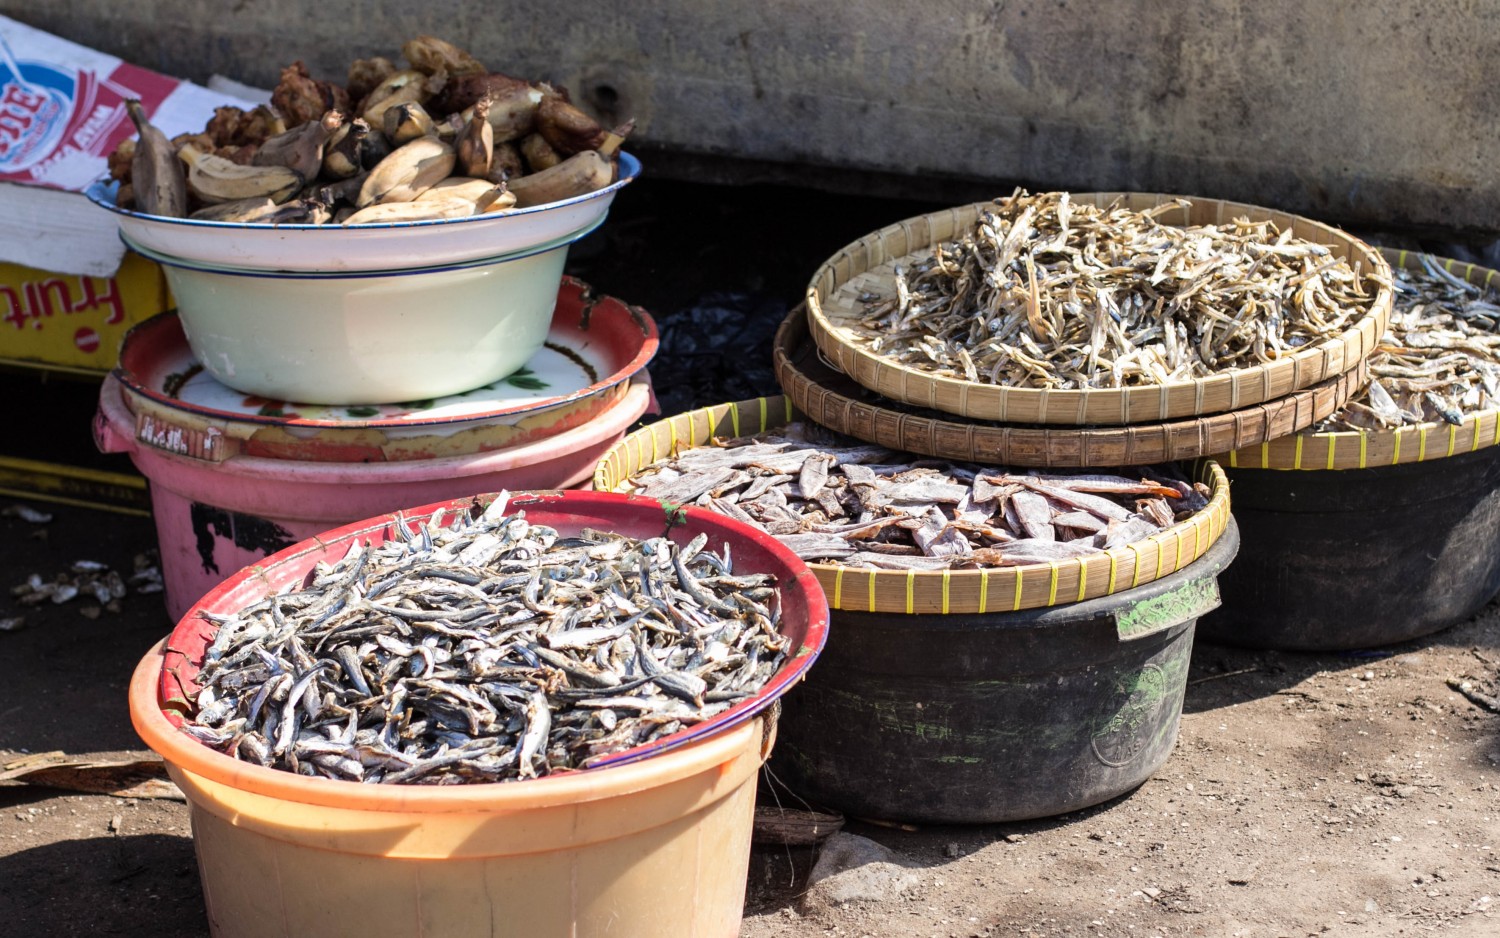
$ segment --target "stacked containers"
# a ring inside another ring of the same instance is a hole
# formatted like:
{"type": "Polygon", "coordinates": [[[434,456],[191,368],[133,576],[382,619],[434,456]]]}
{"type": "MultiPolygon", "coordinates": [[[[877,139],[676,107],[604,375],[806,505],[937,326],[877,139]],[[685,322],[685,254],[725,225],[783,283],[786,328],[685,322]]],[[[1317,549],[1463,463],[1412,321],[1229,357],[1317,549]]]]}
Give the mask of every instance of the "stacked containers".
{"type": "MultiPolygon", "coordinates": [[[[1356,650],[1411,640],[1447,628],[1471,616],[1500,591],[1500,425],[1500,413],[1491,394],[1489,407],[1450,414],[1452,419],[1410,423],[1392,428],[1297,433],[1262,445],[1231,449],[1218,457],[1234,486],[1236,513],[1247,549],[1242,560],[1222,580],[1225,606],[1202,622],[1203,636],[1226,644],[1285,650],[1356,650]]],[[[1447,276],[1472,286],[1472,297],[1481,312],[1500,313],[1496,293],[1483,294],[1497,278],[1497,271],[1406,251],[1382,249],[1390,265],[1418,276],[1447,276]]],[[[1410,304],[1397,295],[1397,309],[1410,304]]]]}
{"type": "Polygon", "coordinates": [[[106,452],[127,452],[151,483],[170,612],[175,618],[232,571],[323,529],[414,504],[512,487],[563,488],[585,481],[592,459],[653,405],[645,366],[658,346],[651,317],[561,275],[570,246],[603,224],[616,193],[640,174],[640,161],[621,151],[611,161],[608,185],[542,204],[458,217],[355,225],[219,221],[195,217],[165,217],[119,207],[119,185],[103,180],[88,189],[88,198],[115,215],[125,244],[161,264],[179,308],[169,321],[149,323],[128,336],[118,370],[102,387],[95,442],[106,452]]]}
{"type": "Polygon", "coordinates": [[[95,438],[101,450],[127,453],[150,482],[170,616],[175,620],[224,577],[291,544],[339,525],[416,504],[511,488],[561,489],[587,482],[595,460],[654,404],[645,367],[658,349],[656,326],[647,313],[613,298],[596,296],[587,285],[566,277],[559,288],[547,342],[520,371],[466,394],[396,406],[357,404],[342,407],[291,403],[238,392],[211,378],[188,346],[176,314],[165,314],[141,325],[127,337],[118,369],[102,386],[95,438]]]}
{"type": "MultiPolygon", "coordinates": [[[[791,653],[764,691],[714,719],[618,755],[597,770],[500,786],[364,786],[248,765],[211,750],[177,731],[178,710],[198,692],[191,680],[217,630],[216,619],[274,592],[297,587],[317,562],[334,560],[354,542],[392,538],[404,511],[457,519],[489,493],[509,489],[560,489],[586,482],[598,457],[654,404],[646,367],[658,347],[657,329],[648,314],[560,276],[566,246],[598,225],[610,195],[639,168],[625,156],[627,179],[584,198],[593,221],[501,256],[456,257],[477,244],[454,229],[514,233],[558,213],[556,205],[514,213],[520,218],[373,227],[356,231],[263,229],[241,244],[275,260],[275,270],[247,270],[221,260],[152,253],[168,270],[182,309],[138,328],[101,396],[95,435],[102,449],[128,452],[150,481],[175,633],[143,660],[132,683],[132,713],[144,738],[165,757],[189,799],[212,932],[227,936],[291,935],[312,927],[378,934],[513,934],[618,928],[712,935],[737,934],[748,858],[755,777],[774,739],[774,720],[759,715],[818,655],[826,628],[826,605],[797,558],[757,533],[690,513],[673,537],[702,536],[750,569],[770,569],[778,582],[791,653]],[[327,249],[347,233],[367,249],[317,260],[295,246],[327,249]],[[244,884],[273,881],[271,903],[291,916],[261,916],[267,895],[244,884]],[[329,879],[348,888],[329,902],[329,879]],[[421,268],[369,269],[408,260],[421,268]]],[[[660,509],[594,493],[544,491],[523,500],[530,517],[572,535],[591,527],[648,537],[660,530],[660,509]]]]}
{"type": "Polygon", "coordinates": [[[249,394],[318,404],[382,404],[454,395],[505,378],[540,350],[547,336],[553,297],[571,245],[602,225],[616,193],[640,174],[639,160],[621,152],[609,186],[542,205],[455,218],[366,224],[244,223],[149,215],[117,207],[118,187],[99,182],[88,190],[90,200],[116,214],[122,239],[129,247],[161,265],[176,300],[188,340],[204,369],[220,382],[249,394]]]}
{"type": "MultiPolygon", "coordinates": [[[[825,804],[865,817],[927,822],[1002,822],[1062,813],[1113,798],[1148,778],[1167,757],[1175,740],[1195,622],[1219,603],[1215,582],[1238,548],[1222,469],[1206,461],[1195,470],[1211,490],[1208,508],[1152,538],[1079,560],[966,571],[874,571],[814,563],[836,623],[821,665],[785,704],[775,770],[788,784],[825,804]]],[[[1310,425],[1334,412],[1363,381],[1362,363],[1385,326],[1390,290],[1372,289],[1371,309],[1343,334],[1276,363],[1168,387],[1103,391],[1043,391],[954,381],[894,365],[842,341],[829,308],[852,309],[880,268],[959,234],[985,206],[976,204],[909,220],[856,242],[823,265],[808,292],[809,315],[795,311],[778,336],[775,361],[786,398],[747,402],[676,417],[630,435],[600,464],[595,486],[628,489],[630,476],[663,454],[790,421],[801,414],[832,429],[898,450],[970,462],[1072,470],[1195,458],[1224,449],[1223,440],[1259,443],[1310,425]],[[999,426],[974,420],[1003,420],[1068,426],[999,426]]],[[[1248,206],[1198,201],[1176,223],[1267,217],[1378,272],[1382,262],[1363,244],[1333,229],[1248,206]]],[[[1170,196],[1120,195],[1134,208],[1159,206],[1170,196]]],[[[1116,195],[1074,196],[1107,205],[1116,195]]]]}

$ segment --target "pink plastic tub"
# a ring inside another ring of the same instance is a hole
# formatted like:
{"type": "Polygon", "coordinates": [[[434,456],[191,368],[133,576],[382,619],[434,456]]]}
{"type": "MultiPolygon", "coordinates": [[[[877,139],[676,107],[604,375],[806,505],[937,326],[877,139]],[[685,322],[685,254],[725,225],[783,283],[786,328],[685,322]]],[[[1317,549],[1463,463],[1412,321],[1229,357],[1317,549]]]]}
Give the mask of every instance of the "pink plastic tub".
{"type": "Polygon", "coordinates": [[[383,463],[304,462],[237,455],[216,463],[171,453],[138,439],[135,416],[124,405],[118,381],[112,376],[104,381],[94,427],[95,440],[101,452],[128,453],[138,470],[149,480],[169,616],[176,620],[211,589],[238,570],[295,543],[335,527],[407,507],[509,489],[566,489],[591,479],[596,462],[621,439],[627,428],[655,405],[649,384],[637,381],[617,403],[584,425],[547,439],[507,449],[444,458],[383,463]]]}

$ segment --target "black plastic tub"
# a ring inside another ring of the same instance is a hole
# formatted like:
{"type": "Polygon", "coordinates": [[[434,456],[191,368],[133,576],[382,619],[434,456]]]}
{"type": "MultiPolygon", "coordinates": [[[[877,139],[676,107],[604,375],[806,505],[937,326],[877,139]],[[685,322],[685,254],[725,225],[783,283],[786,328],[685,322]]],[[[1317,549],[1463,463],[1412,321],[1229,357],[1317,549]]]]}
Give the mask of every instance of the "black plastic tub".
{"type": "Polygon", "coordinates": [[[1500,592],[1500,447],[1493,446],[1461,455],[1375,468],[1331,470],[1298,470],[1227,468],[1244,550],[1239,560],[1220,580],[1224,606],[1204,618],[1198,635],[1206,641],[1247,647],[1299,651],[1328,651],[1373,648],[1426,636],[1469,618],[1500,592]]]}
{"type": "Polygon", "coordinates": [[[1160,580],[1104,598],[1049,609],[987,614],[897,614],[833,611],[828,644],[803,684],[785,698],[772,769],[780,780],[808,799],[857,817],[921,823],[972,823],[1013,821],[1057,815],[1106,801],[1139,786],[1166,761],[1176,741],[1197,618],[1220,604],[1217,579],[1237,553],[1239,538],[1233,522],[1199,560],[1160,580]]]}

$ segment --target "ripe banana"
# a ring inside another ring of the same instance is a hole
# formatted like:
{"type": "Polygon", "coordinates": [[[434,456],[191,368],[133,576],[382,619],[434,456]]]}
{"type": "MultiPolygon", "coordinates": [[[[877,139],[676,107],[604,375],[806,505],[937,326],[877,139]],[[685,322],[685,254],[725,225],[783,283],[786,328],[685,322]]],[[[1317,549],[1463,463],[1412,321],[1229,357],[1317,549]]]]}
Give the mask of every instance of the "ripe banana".
{"type": "Polygon", "coordinates": [[[608,132],[584,112],[566,101],[558,93],[545,94],[538,108],[536,116],[536,130],[558,153],[567,156],[586,150],[596,149],[606,141],[608,132]]]}
{"type": "Polygon", "coordinates": [[[361,156],[370,130],[369,125],[360,117],[344,124],[325,145],[322,166],[322,175],[335,179],[347,179],[357,175],[363,171],[361,156]]]}
{"type": "MultiPolygon", "coordinates": [[[[522,85],[497,92],[488,96],[490,107],[487,117],[488,122],[493,129],[493,139],[496,144],[517,139],[531,132],[534,127],[537,109],[544,97],[543,90],[527,85],[522,85]]],[[[466,123],[471,120],[476,105],[462,111],[461,116],[466,123]]]]}
{"type": "Polygon", "coordinates": [[[504,187],[495,184],[485,179],[460,176],[452,176],[434,185],[421,194],[415,201],[428,201],[444,198],[463,198],[473,202],[477,202],[494,190],[504,191],[504,187]]]}
{"type": "Polygon", "coordinates": [[[149,122],[139,100],[131,99],[126,104],[128,112],[138,131],[139,139],[131,159],[131,183],[136,210],[147,214],[171,217],[184,217],[188,207],[187,185],[181,165],[177,163],[172,145],[164,133],[149,122]]]}
{"type": "Polygon", "coordinates": [[[455,163],[454,149],[434,136],[426,136],[413,141],[395,150],[372,170],[361,189],[355,204],[361,209],[373,204],[412,201],[424,191],[451,174],[455,163]]]}
{"type": "Polygon", "coordinates": [[[192,144],[186,144],[178,152],[178,157],[188,164],[187,188],[203,202],[214,204],[264,196],[277,203],[285,201],[301,189],[304,181],[300,173],[288,168],[277,166],[244,166],[202,151],[192,144]]]}
{"type": "Polygon", "coordinates": [[[495,186],[484,196],[475,201],[476,214],[486,214],[504,211],[515,206],[517,199],[514,193],[504,186],[495,186]]]}
{"type": "Polygon", "coordinates": [[[414,101],[410,101],[388,108],[384,114],[384,133],[397,148],[413,140],[436,133],[434,121],[422,105],[414,101]]]}
{"type": "Polygon", "coordinates": [[[490,107],[488,100],[482,100],[474,105],[473,114],[463,134],[459,139],[456,148],[457,165],[460,171],[470,177],[486,177],[489,173],[494,150],[494,134],[487,118],[490,107]]]}
{"type": "Polygon", "coordinates": [[[552,167],[563,161],[563,157],[540,133],[534,133],[522,139],[519,144],[519,149],[529,168],[532,172],[538,172],[552,167]]]}
{"type": "Polygon", "coordinates": [[[466,217],[474,214],[475,204],[467,199],[453,197],[419,201],[375,204],[359,209],[343,221],[344,226],[373,223],[396,223],[466,217]]]}
{"type": "Polygon", "coordinates": [[[514,205],[517,197],[503,184],[495,184],[486,179],[454,176],[440,182],[418,197],[417,202],[449,198],[462,198],[474,203],[474,214],[482,214],[506,209],[514,205]]]}
{"type": "Polygon", "coordinates": [[[263,197],[252,198],[210,205],[193,213],[190,217],[198,220],[241,223],[260,223],[278,207],[271,199],[263,197]]]}
{"type": "Polygon", "coordinates": [[[490,73],[481,75],[452,75],[441,91],[437,93],[431,102],[425,102],[434,113],[460,113],[484,97],[498,94],[518,88],[526,88],[530,83],[522,79],[500,73],[490,73]]]}
{"type": "Polygon", "coordinates": [[[422,101],[431,96],[426,90],[427,76],[419,71],[408,69],[389,75],[367,95],[361,104],[361,115],[371,127],[384,128],[384,112],[394,106],[411,101],[422,101]]]}
{"type": "Polygon", "coordinates": [[[264,141],[251,159],[251,166],[283,166],[299,173],[307,180],[314,180],[321,169],[326,146],[332,136],[345,125],[345,115],[337,110],[329,110],[320,120],[307,122],[289,131],[264,141]]]}
{"type": "Polygon", "coordinates": [[[518,208],[550,203],[601,189],[613,182],[614,166],[596,151],[586,150],[568,158],[551,168],[510,180],[508,185],[516,197],[518,208]]]}

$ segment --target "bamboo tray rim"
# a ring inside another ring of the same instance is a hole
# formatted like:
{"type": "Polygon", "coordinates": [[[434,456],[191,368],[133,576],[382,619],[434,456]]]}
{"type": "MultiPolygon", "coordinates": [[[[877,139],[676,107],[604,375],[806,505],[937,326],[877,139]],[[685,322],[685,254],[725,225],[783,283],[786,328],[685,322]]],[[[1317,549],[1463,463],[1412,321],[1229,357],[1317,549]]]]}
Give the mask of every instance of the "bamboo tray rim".
{"type": "MultiPolygon", "coordinates": [[[[930,456],[983,463],[990,457],[934,444],[915,446],[872,439],[829,421],[831,408],[821,407],[816,415],[805,405],[814,388],[845,409],[865,408],[897,424],[897,434],[909,425],[935,440],[940,432],[963,434],[973,446],[976,436],[996,436],[1009,450],[1030,444],[1043,452],[1036,457],[1008,453],[1002,461],[1009,466],[1040,468],[1083,468],[1119,465],[1121,461],[1098,453],[1109,446],[1128,445],[1134,453],[1145,449],[1145,454],[1125,461],[1129,464],[1181,461],[1209,457],[1209,447],[1188,447],[1192,452],[1171,452],[1174,441],[1210,432],[1217,425],[1231,426],[1234,433],[1250,439],[1235,446],[1234,452],[1269,441],[1269,437],[1242,429],[1247,418],[1253,420],[1269,409],[1294,406],[1297,421],[1302,421],[1302,407],[1307,409],[1304,428],[1336,412],[1367,382],[1366,361],[1360,360],[1352,370],[1279,398],[1227,412],[1122,426],[1047,425],[972,423],[921,414],[907,414],[877,402],[865,401],[819,382],[792,355],[808,337],[804,319],[799,333],[798,316],[805,313],[805,304],[797,306],[778,329],[772,348],[777,380],[794,407],[817,423],[867,442],[930,456]],[[1318,396],[1325,391],[1333,396],[1332,410],[1320,418],[1318,396]],[[1053,458],[1050,450],[1066,445],[1073,440],[1077,455],[1053,458]],[[1136,436],[1152,438],[1142,443],[1136,436]]],[[[893,407],[913,406],[880,399],[893,407]]],[[[813,352],[822,358],[822,350],[815,347],[813,352]]]]}
{"type": "MultiPolygon", "coordinates": [[[[1500,444],[1500,404],[1468,413],[1459,425],[1437,420],[1393,428],[1312,432],[1305,430],[1282,439],[1213,455],[1213,459],[1229,467],[1313,471],[1340,471],[1422,462],[1462,455],[1500,444]],[[1429,447],[1429,437],[1438,437],[1437,450],[1429,447]]],[[[1469,262],[1413,250],[1381,247],[1376,249],[1395,267],[1420,271],[1423,257],[1438,263],[1447,272],[1454,273],[1455,265],[1465,268],[1455,276],[1488,288],[1500,271],[1469,262]],[[1475,275],[1483,273],[1482,282],[1475,275]]]]}
{"type": "MultiPolygon", "coordinates": [[[[897,571],[808,562],[833,608],[841,611],[961,614],[984,614],[1054,607],[1114,595],[1164,577],[1197,561],[1222,536],[1230,520],[1230,485],[1223,468],[1214,460],[1196,460],[1193,478],[1210,486],[1209,504],[1192,516],[1160,532],[1127,545],[1079,558],[1002,567],[937,571],[897,571]]],[[[631,474],[643,467],[682,450],[707,445],[727,419],[733,437],[752,435],[805,417],[784,394],[722,404],[677,414],[636,430],[611,448],[597,463],[593,485],[599,491],[618,491],[631,474]]]]}
{"type": "MultiPolygon", "coordinates": [[[[1309,226],[1326,235],[1317,242],[1343,251],[1345,257],[1366,262],[1363,280],[1377,288],[1366,312],[1341,332],[1271,362],[1235,368],[1198,378],[1122,388],[1047,389],[974,382],[916,369],[851,343],[840,334],[845,328],[834,322],[823,309],[820,281],[830,280],[832,296],[855,277],[874,269],[870,266],[840,282],[836,268],[860,249],[868,250],[911,224],[951,217],[956,221],[992,206],[995,200],[969,203],[910,217],[870,233],[842,247],[816,270],[805,292],[813,339],[846,373],[874,391],[901,402],[939,409],[974,419],[1006,419],[1007,401],[1037,401],[1040,417],[1026,422],[1074,424],[1087,421],[1047,411],[1047,398],[1076,402],[1066,405],[1081,413],[1089,401],[1104,402],[1121,401],[1119,423],[1147,422],[1237,409],[1281,396],[1245,390],[1242,385],[1269,387],[1275,376],[1292,373],[1292,392],[1353,369],[1386,330],[1392,299],[1389,267],[1379,251],[1350,233],[1311,218],[1263,206],[1211,198],[1151,192],[1067,192],[1071,199],[1105,206],[1116,200],[1152,207],[1179,200],[1217,210],[1216,225],[1241,216],[1277,223],[1280,227],[1309,226]],[[1131,401],[1156,396],[1161,403],[1157,414],[1129,415],[1131,401]],[[1173,413],[1166,402],[1173,393],[1194,395],[1194,408],[1188,413],[1173,413]],[[1229,404],[1210,410],[1203,404],[1207,391],[1221,388],[1228,390],[1229,404]],[[856,362],[878,370],[876,379],[868,385],[857,373],[856,362]],[[993,400],[1000,412],[968,405],[971,397],[993,400]],[[955,407],[941,404],[939,389],[957,394],[961,403],[955,407]],[[1344,351],[1338,368],[1326,366],[1330,354],[1344,351]],[[878,374],[883,368],[901,379],[887,381],[878,374]],[[912,390],[927,390],[925,401],[912,390]]],[[[932,239],[917,250],[885,257],[876,267],[926,254],[940,239],[932,239]]]]}

